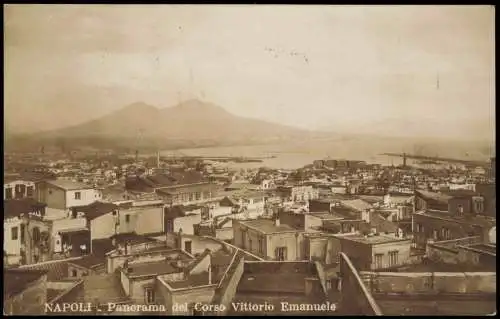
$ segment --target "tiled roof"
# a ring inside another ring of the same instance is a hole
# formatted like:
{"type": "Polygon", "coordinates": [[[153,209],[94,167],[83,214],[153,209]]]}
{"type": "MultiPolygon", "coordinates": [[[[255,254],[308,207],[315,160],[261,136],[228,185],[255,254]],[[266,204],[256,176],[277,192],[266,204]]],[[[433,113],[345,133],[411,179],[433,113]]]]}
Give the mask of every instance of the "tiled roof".
{"type": "Polygon", "coordinates": [[[416,193],[420,195],[422,197],[426,199],[431,200],[442,204],[446,204],[449,202],[448,201],[453,197],[445,194],[433,192],[422,190],[417,190],[416,193]]]}
{"type": "Polygon", "coordinates": [[[119,208],[118,207],[118,206],[114,204],[105,202],[96,201],[88,205],[72,207],[72,209],[78,212],[81,212],[85,213],[85,217],[90,220],[92,220],[96,218],[111,212],[119,208]]]}
{"type": "Polygon", "coordinates": [[[398,226],[394,223],[383,218],[377,214],[373,214],[371,217],[370,224],[371,227],[375,227],[379,233],[386,233],[384,232],[392,233],[396,232],[398,230],[398,226]]]}
{"type": "Polygon", "coordinates": [[[184,172],[175,172],[169,175],[161,174],[146,177],[145,180],[155,187],[165,187],[177,185],[186,185],[200,183],[204,181],[203,175],[201,173],[192,171],[186,171],[184,172]]]}
{"type": "Polygon", "coordinates": [[[105,258],[93,255],[88,255],[86,256],[85,256],[80,259],[72,260],[73,261],[68,261],[68,263],[82,267],[89,269],[102,264],[106,262],[105,258]]]}
{"type": "Polygon", "coordinates": [[[168,218],[172,218],[183,217],[189,212],[200,209],[201,208],[200,206],[192,205],[176,205],[167,209],[167,213],[166,217],[168,218]]]}
{"type": "Polygon", "coordinates": [[[124,233],[116,234],[111,237],[111,239],[116,239],[117,243],[127,243],[131,245],[145,243],[154,242],[158,241],[154,239],[146,236],[136,234],[135,232],[131,232],[129,233],[124,233]]]}
{"type": "Polygon", "coordinates": [[[341,203],[343,205],[358,211],[363,211],[368,210],[372,208],[372,205],[360,199],[356,199],[352,200],[342,200],[341,203]]]}
{"type": "Polygon", "coordinates": [[[106,253],[107,253],[115,249],[114,245],[112,244],[112,240],[108,238],[104,239],[98,239],[92,240],[92,253],[97,257],[102,258],[100,257],[105,257],[106,253]]]}
{"type": "Polygon", "coordinates": [[[66,180],[58,179],[59,180],[55,180],[47,181],[47,183],[56,187],[60,188],[64,190],[78,190],[89,189],[93,188],[89,186],[84,184],[66,180]]]}
{"type": "Polygon", "coordinates": [[[4,269],[4,300],[17,294],[23,291],[28,288],[30,284],[34,282],[47,273],[46,271],[40,270],[35,270],[21,269],[17,268],[15,269],[4,269]]]}
{"type": "Polygon", "coordinates": [[[47,271],[47,281],[58,281],[64,279],[68,277],[68,261],[73,261],[79,258],[72,258],[70,259],[58,260],[42,263],[20,266],[19,269],[32,270],[47,271]]]}
{"type": "Polygon", "coordinates": [[[7,218],[17,217],[21,214],[27,214],[34,211],[38,208],[46,207],[46,204],[37,201],[31,198],[25,198],[21,199],[4,200],[4,219],[7,218]]]}
{"type": "Polygon", "coordinates": [[[183,193],[188,191],[189,192],[201,192],[205,191],[210,184],[208,183],[203,183],[205,184],[201,184],[179,185],[174,185],[162,188],[158,188],[155,192],[162,194],[173,195],[183,193]]]}

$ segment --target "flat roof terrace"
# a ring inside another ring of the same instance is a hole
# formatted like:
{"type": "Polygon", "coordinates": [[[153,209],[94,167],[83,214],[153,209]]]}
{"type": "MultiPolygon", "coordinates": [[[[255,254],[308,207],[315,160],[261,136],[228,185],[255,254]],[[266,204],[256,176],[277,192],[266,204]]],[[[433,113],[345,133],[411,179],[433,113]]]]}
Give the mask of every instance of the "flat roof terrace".
{"type": "Polygon", "coordinates": [[[380,234],[370,236],[366,236],[355,234],[353,235],[338,236],[338,238],[349,240],[365,244],[372,245],[390,243],[399,242],[410,241],[409,239],[395,238],[397,237],[380,234]]]}

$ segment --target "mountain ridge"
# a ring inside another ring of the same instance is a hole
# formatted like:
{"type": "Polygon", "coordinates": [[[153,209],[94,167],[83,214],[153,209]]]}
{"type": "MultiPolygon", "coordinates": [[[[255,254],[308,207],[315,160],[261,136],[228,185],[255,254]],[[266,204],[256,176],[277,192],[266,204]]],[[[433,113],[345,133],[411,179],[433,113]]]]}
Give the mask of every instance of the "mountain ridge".
{"type": "Polygon", "coordinates": [[[129,104],[119,109],[95,119],[79,124],[53,130],[27,134],[22,135],[27,140],[66,140],[70,144],[77,140],[81,142],[87,140],[91,144],[100,139],[109,141],[105,144],[129,144],[133,141],[135,145],[148,144],[167,145],[173,141],[184,143],[188,146],[199,145],[225,145],[237,143],[264,143],[270,141],[277,141],[306,136],[316,136],[321,134],[312,131],[250,118],[240,117],[229,112],[222,107],[212,103],[191,99],[170,107],[160,108],[140,101],[129,104]]]}

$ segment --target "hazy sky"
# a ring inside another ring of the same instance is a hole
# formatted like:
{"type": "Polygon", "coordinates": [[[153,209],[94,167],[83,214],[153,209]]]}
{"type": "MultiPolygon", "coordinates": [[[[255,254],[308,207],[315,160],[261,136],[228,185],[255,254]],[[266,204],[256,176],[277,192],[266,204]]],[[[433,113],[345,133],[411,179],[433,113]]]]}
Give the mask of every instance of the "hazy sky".
{"type": "Polygon", "coordinates": [[[463,137],[472,135],[487,136],[494,131],[494,8],[490,6],[384,6],[372,7],[350,6],[314,6],[138,5],[10,5],[5,8],[5,103],[6,125],[9,129],[50,128],[85,121],[140,100],[161,107],[167,107],[189,98],[197,98],[218,104],[234,114],[314,129],[346,130],[406,135],[419,134],[463,137]]]}

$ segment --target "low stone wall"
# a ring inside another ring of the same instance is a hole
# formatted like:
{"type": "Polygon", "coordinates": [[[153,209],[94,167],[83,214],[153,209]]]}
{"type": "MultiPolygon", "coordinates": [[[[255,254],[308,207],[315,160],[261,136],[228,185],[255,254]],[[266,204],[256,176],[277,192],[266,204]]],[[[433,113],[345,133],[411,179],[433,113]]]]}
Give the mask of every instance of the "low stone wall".
{"type": "Polygon", "coordinates": [[[324,293],[326,295],[328,295],[328,290],[326,284],[326,273],[323,266],[320,262],[314,262],[318,276],[319,279],[324,293]]]}
{"type": "Polygon", "coordinates": [[[372,316],[377,315],[383,315],[378,305],[368,289],[365,285],[357,271],[345,253],[340,253],[341,260],[340,258],[341,288],[342,298],[340,304],[340,310],[342,313],[349,314],[372,316]]]}
{"type": "Polygon", "coordinates": [[[289,273],[296,274],[294,273],[309,274],[316,274],[316,269],[313,263],[309,261],[291,261],[287,262],[279,261],[261,261],[254,262],[247,261],[245,264],[245,274],[260,273],[274,273],[278,274],[289,273]]]}
{"type": "Polygon", "coordinates": [[[483,239],[479,236],[470,236],[472,237],[467,237],[449,240],[440,241],[429,244],[435,246],[451,248],[452,249],[460,245],[460,246],[464,246],[481,243],[483,239]]]}
{"type": "Polygon", "coordinates": [[[214,299],[212,303],[216,305],[225,305],[225,311],[220,311],[210,314],[213,315],[224,316],[231,307],[229,306],[233,300],[237,290],[238,285],[243,274],[244,268],[244,254],[238,252],[235,256],[232,262],[219,285],[216,290],[214,299]]]}
{"type": "Polygon", "coordinates": [[[482,272],[451,272],[447,273],[443,272],[415,273],[393,273],[361,272],[360,274],[365,284],[371,292],[378,293],[402,293],[406,294],[419,293],[427,293],[431,294],[444,293],[496,293],[496,273],[490,272],[480,273],[482,272]]]}

